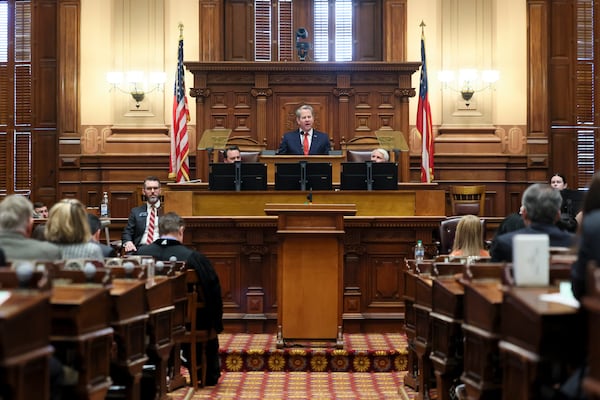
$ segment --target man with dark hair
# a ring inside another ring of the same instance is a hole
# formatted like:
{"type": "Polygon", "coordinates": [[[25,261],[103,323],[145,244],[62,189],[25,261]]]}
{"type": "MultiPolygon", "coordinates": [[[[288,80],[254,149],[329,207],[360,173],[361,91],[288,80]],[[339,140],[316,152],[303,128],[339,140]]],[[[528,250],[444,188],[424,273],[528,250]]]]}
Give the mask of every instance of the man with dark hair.
{"type": "Polygon", "coordinates": [[[237,161],[241,161],[241,154],[240,149],[236,146],[228,146],[223,152],[223,161],[226,163],[234,163],[237,161]]]}
{"type": "Polygon", "coordinates": [[[503,261],[512,262],[513,237],[518,234],[545,234],[549,236],[550,246],[563,247],[569,247],[573,245],[575,238],[573,234],[562,230],[555,225],[556,221],[560,218],[560,210],[562,199],[559,191],[555,190],[550,186],[546,184],[533,184],[527,188],[523,194],[520,213],[525,223],[525,227],[520,229],[497,236],[492,243],[490,250],[492,261],[499,262],[503,261]]]}
{"type": "Polygon", "coordinates": [[[48,212],[49,214],[48,207],[42,202],[36,202],[33,204],[34,210],[34,219],[47,219],[48,217],[48,212]]]}
{"type": "MultiPolygon", "coordinates": [[[[222,318],[223,312],[223,307],[220,282],[217,274],[209,260],[202,254],[183,245],[183,236],[185,228],[185,222],[179,215],[173,212],[169,212],[161,217],[159,224],[160,237],[150,245],[143,246],[138,250],[137,255],[151,255],[157,260],[168,261],[174,256],[179,261],[186,261],[186,268],[195,270],[198,276],[202,290],[206,307],[197,315],[198,329],[213,329],[220,334],[223,330],[222,318]]],[[[219,347],[218,338],[207,342],[206,348],[207,364],[207,376],[205,386],[211,386],[216,385],[220,376],[220,368],[218,351],[219,347]]],[[[189,345],[182,345],[185,360],[190,360],[190,350],[189,345]]],[[[198,355],[201,356],[201,346],[199,345],[198,355]]]]}
{"type": "Polygon", "coordinates": [[[140,246],[146,245],[151,243],[158,238],[158,226],[160,214],[162,213],[160,201],[161,187],[160,180],[154,176],[148,176],[143,183],[143,193],[146,200],[146,204],[133,208],[130,213],[127,224],[122,234],[122,242],[123,248],[126,253],[136,252],[140,246]]]}
{"type": "Polygon", "coordinates": [[[87,215],[91,233],[91,237],[90,241],[96,243],[101,249],[104,257],[117,257],[116,250],[112,247],[108,245],[101,243],[100,238],[102,227],[102,221],[96,215],[88,213],[87,215]]]}

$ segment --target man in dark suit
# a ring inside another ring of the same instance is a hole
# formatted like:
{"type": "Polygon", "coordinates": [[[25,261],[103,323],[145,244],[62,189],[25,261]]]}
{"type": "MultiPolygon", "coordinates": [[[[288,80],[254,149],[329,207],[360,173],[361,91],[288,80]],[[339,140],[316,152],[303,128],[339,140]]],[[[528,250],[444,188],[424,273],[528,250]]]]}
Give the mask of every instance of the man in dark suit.
{"type": "Polygon", "coordinates": [[[161,216],[160,221],[158,226],[159,230],[159,238],[149,245],[140,247],[136,254],[141,255],[148,255],[153,256],[155,260],[168,261],[173,255],[179,261],[186,261],[193,251],[182,244],[185,225],[184,219],[174,212],[170,212],[161,216]]]}
{"type": "Polygon", "coordinates": [[[328,134],[313,129],[314,116],[313,109],[310,105],[303,105],[296,110],[296,119],[299,129],[284,134],[277,153],[283,155],[327,155],[331,148],[328,134]]]}
{"type": "Polygon", "coordinates": [[[523,194],[522,203],[520,213],[524,221],[526,226],[520,229],[497,236],[492,243],[490,250],[492,261],[499,262],[503,261],[512,262],[513,258],[513,239],[516,234],[548,234],[551,246],[562,247],[571,247],[574,243],[575,237],[572,233],[562,230],[555,225],[556,221],[560,218],[560,210],[562,199],[559,191],[555,190],[550,186],[546,184],[533,184],[527,188],[523,194]]]}
{"type": "Polygon", "coordinates": [[[130,213],[127,225],[122,234],[122,242],[123,248],[126,253],[136,252],[140,246],[146,245],[151,243],[159,237],[158,232],[158,225],[161,212],[160,205],[160,197],[161,191],[160,180],[154,176],[149,176],[144,180],[143,187],[143,193],[146,200],[146,204],[133,208],[130,213]]]}
{"type": "MultiPolygon", "coordinates": [[[[173,256],[180,261],[186,261],[187,268],[195,270],[199,279],[206,306],[197,316],[198,323],[197,328],[206,330],[213,329],[220,334],[223,330],[222,316],[223,312],[223,307],[220,282],[217,274],[209,260],[202,254],[183,245],[183,236],[185,228],[185,222],[179,215],[173,212],[169,212],[160,218],[159,227],[160,237],[150,245],[140,247],[137,254],[153,256],[156,260],[169,261],[173,256]]],[[[219,346],[218,338],[207,341],[206,355],[207,359],[207,377],[205,385],[210,386],[216,385],[220,376],[220,370],[218,350],[219,346]]],[[[190,359],[190,347],[185,345],[182,348],[186,362],[190,359]]],[[[201,347],[198,354],[201,355],[201,347]]]]}
{"type": "Polygon", "coordinates": [[[102,229],[102,222],[96,215],[88,213],[87,215],[91,233],[91,237],[90,241],[96,243],[101,249],[104,257],[117,257],[117,253],[115,249],[108,245],[104,244],[100,242],[100,237],[102,229]]]}

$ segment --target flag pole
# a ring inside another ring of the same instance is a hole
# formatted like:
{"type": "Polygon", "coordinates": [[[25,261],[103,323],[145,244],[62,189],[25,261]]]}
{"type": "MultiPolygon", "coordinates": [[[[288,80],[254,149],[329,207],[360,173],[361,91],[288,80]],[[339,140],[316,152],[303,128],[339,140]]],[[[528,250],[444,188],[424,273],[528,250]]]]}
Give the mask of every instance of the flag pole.
{"type": "Polygon", "coordinates": [[[425,49],[425,36],[424,32],[425,22],[421,21],[421,67],[420,84],[417,115],[416,122],[416,129],[420,132],[422,140],[421,182],[430,183],[433,181],[433,154],[434,150],[433,133],[431,118],[431,111],[428,94],[428,82],[425,49]]]}

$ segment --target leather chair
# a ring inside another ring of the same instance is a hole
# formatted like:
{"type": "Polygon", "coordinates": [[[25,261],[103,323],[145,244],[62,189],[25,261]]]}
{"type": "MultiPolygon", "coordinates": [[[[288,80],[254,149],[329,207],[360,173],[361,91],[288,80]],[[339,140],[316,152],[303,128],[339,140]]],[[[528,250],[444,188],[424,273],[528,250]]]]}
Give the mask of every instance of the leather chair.
{"type": "Polygon", "coordinates": [[[347,150],[346,155],[347,161],[350,162],[363,162],[370,161],[371,159],[371,151],[367,150],[347,150]]]}
{"type": "MultiPolygon", "coordinates": [[[[438,251],[440,255],[449,254],[452,250],[453,245],[456,232],[457,226],[461,218],[459,215],[455,217],[450,217],[442,221],[441,222],[439,228],[439,234],[438,251]]],[[[487,248],[488,243],[485,242],[486,232],[486,219],[480,218],[481,225],[482,229],[482,239],[484,240],[484,244],[487,248]]]]}
{"type": "Polygon", "coordinates": [[[451,186],[449,190],[452,209],[452,214],[457,216],[470,214],[479,216],[484,214],[485,204],[485,185],[476,185],[474,186],[451,186]]]}
{"type": "Polygon", "coordinates": [[[185,271],[186,275],[187,293],[187,302],[186,331],[179,341],[181,343],[186,343],[190,345],[190,358],[189,362],[190,368],[190,378],[191,384],[194,389],[205,386],[207,370],[206,344],[208,341],[216,338],[218,333],[213,329],[209,330],[197,329],[197,312],[205,307],[204,297],[198,276],[195,270],[190,269],[185,271]],[[199,361],[197,355],[197,348],[198,344],[202,344],[202,351],[199,361]],[[198,381],[198,370],[201,374],[201,379],[198,381]]]}

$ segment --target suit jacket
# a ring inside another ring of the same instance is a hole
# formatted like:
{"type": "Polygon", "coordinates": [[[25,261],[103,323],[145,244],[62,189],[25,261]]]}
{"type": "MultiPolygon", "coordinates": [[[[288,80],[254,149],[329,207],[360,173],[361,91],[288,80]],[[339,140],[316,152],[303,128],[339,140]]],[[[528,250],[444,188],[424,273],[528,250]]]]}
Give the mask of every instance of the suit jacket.
{"type": "Polygon", "coordinates": [[[591,261],[595,261],[598,266],[600,266],[600,247],[598,244],[598,238],[600,234],[600,210],[596,210],[591,212],[586,213],[582,221],[579,247],[577,259],[573,265],[571,271],[571,277],[572,289],[574,296],[578,299],[585,294],[586,286],[587,265],[591,261]]]}
{"type": "MultiPolygon", "coordinates": [[[[145,231],[148,214],[148,207],[146,203],[144,205],[133,208],[130,213],[127,224],[122,234],[122,244],[126,243],[128,241],[132,241],[136,247],[139,247],[141,239],[145,231]]],[[[162,207],[158,207],[157,214],[159,218],[162,214],[162,207]]],[[[156,221],[156,227],[158,227],[158,218],[156,221]]]]}
{"type": "Polygon", "coordinates": [[[97,242],[91,240],[91,241],[99,246],[102,252],[102,254],[104,258],[111,257],[117,257],[117,253],[115,249],[111,246],[107,245],[103,243],[97,242]]]}
{"type": "Polygon", "coordinates": [[[21,234],[16,232],[8,232],[0,232],[0,247],[4,251],[7,262],[8,261],[23,259],[28,260],[58,260],[62,259],[62,253],[59,247],[51,243],[28,238],[21,234]]]}
{"type": "MultiPolygon", "coordinates": [[[[277,154],[286,155],[304,155],[303,146],[299,129],[294,131],[285,133],[279,147],[277,154]]],[[[329,136],[325,133],[313,129],[311,144],[309,151],[309,155],[328,155],[330,148],[329,136]]]]}
{"type": "Polygon", "coordinates": [[[548,234],[551,246],[564,247],[571,247],[574,243],[575,237],[572,233],[562,230],[553,224],[531,223],[530,225],[515,231],[509,232],[496,237],[492,243],[490,250],[491,260],[494,262],[512,262],[513,259],[512,248],[513,237],[518,234],[548,234]]]}
{"type": "Polygon", "coordinates": [[[196,251],[192,251],[186,262],[186,268],[195,270],[199,278],[200,283],[204,295],[204,299],[206,306],[203,310],[198,312],[197,317],[197,328],[202,329],[207,329],[214,328],[217,333],[223,332],[223,324],[222,320],[223,314],[223,305],[221,289],[219,278],[210,261],[202,254],[196,251]]]}
{"type": "Polygon", "coordinates": [[[171,256],[175,256],[178,261],[186,261],[193,251],[174,239],[164,238],[159,238],[151,244],[139,248],[136,254],[139,255],[149,255],[154,257],[158,261],[169,261],[171,256]]]}

